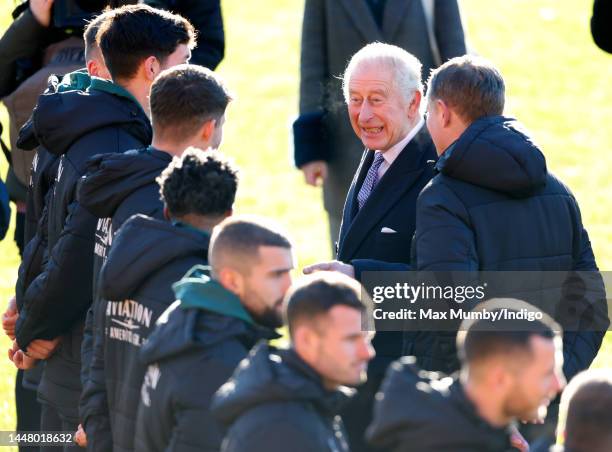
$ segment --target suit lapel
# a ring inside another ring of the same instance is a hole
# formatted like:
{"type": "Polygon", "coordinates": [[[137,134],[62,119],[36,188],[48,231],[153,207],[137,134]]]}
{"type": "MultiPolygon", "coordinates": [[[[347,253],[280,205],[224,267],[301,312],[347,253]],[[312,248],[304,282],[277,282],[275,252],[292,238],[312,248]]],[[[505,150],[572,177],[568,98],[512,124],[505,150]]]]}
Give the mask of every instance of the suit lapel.
{"type": "Polygon", "coordinates": [[[358,204],[357,195],[365,178],[373,160],[374,152],[366,149],[363,154],[358,168],[348,191],[343,211],[343,215],[338,242],[338,249],[342,248],[346,234],[358,211],[358,204]]]}
{"type": "Polygon", "coordinates": [[[418,0],[387,0],[386,3],[383,15],[383,33],[386,42],[392,42],[397,32],[402,21],[406,19],[406,12],[408,8],[408,4],[412,1],[420,1],[418,0]]]}
{"type": "Polygon", "coordinates": [[[413,139],[408,143],[377,185],[363,207],[354,218],[344,236],[338,254],[341,260],[346,261],[350,260],[363,241],[371,235],[371,230],[381,219],[413,185],[420,177],[425,168],[422,161],[424,149],[418,144],[418,140],[413,139]]]}
{"type": "Polygon", "coordinates": [[[339,0],[353,21],[356,27],[361,33],[366,42],[381,41],[383,38],[380,30],[374,19],[370,9],[365,0],[339,0]]]}

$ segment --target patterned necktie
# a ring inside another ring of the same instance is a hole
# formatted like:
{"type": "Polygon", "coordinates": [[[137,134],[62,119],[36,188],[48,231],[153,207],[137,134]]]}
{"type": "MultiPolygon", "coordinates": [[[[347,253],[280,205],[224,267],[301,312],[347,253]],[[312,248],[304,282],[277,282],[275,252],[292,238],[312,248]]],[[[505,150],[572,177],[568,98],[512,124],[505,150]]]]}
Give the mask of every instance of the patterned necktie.
{"type": "Polygon", "coordinates": [[[361,187],[358,193],[357,198],[359,206],[359,209],[361,209],[367,200],[376,185],[378,181],[378,171],[380,167],[384,160],[383,153],[376,151],[374,159],[368,171],[361,187]]]}

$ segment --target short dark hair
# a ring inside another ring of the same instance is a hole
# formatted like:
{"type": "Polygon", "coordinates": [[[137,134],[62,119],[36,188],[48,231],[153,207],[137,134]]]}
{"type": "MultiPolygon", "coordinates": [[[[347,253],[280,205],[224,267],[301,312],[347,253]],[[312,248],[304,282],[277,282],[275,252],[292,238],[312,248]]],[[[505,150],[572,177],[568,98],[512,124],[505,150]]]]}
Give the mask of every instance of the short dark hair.
{"type": "Polygon", "coordinates": [[[561,398],[560,417],[565,413],[565,452],[602,452],[612,450],[612,396],[612,377],[609,370],[602,369],[584,371],[574,377],[565,390],[561,398]]]}
{"type": "Polygon", "coordinates": [[[473,312],[481,312],[498,313],[499,318],[494,320],[492,316],[481,318],[474,317],[462,323],[457,338],[457,348],[459,358],[463,364],[470,364],[496,356],[520,352],[532,353],[530,340],[534,336],[552,340],[560,336],[561,327],[549,316],[533,306],[520,300],[499,298],[489,300],[478,305],[473,312]],[[530,317],[520,315],[522,308],[534,314],[530,317]]]}
{"type": "Polygon", "coordinates": [[[150,99],[151,115],[155,134],[174,139],[178,137],[188,138],[194,135],[205,122],[212,119],[219,120],[224,113],[232,98],[221,78],[210,70],[201,66],[185,64],[173,67],[162,72],[151,85],[150,99]]]}
{"type": "Polygon", "coordinates": [[[218,152],[214,151],[204,151],[194,148],[188,148],[181,157],[175,157],[167,168],[162,172],[157,181],[160,186],[160,195],[170,214],[174,218],[181,217],[188,214],[195,214],[203,216],[217,216],[222,215],[231,210],[234,202],[238,183],[238,171],[232,163],[218,152]]]}
{"type": "Polygon", "coordinates": [[[195,45],[195,30],[188,20],[178,15],[142,4],[137,5],[126,5],[109,12],[109,19],[103,21],[97,35],[97,40],[107,67],[113,80],[119,79],[128,80],[134,76],[143,60],[153,55],[162,63],[181,44],[185,44],[191,47],[195,45]]]}
{"type": "Polygon", "coordinates": [[[259,248],[265,246],[292,249],[292,244],[286,233],[277,225],[269,220],[257,217],[245,216],[227,218],[214,228],[209,247],[209,261],[213,275],[223,266],[228,265],[241,270],[247,274],[253,261],[259,259],[259,248]]]}
{"type": "Polygon", "coordinates": [[[431,72],[427,86],[427,96],[430,101],[437,99],[441,100],[457,112],[460,117],[468,122],[472,122],[481,117],[503,114],[505,99],[505,87],[503,77],[493,64],[482,58],[465,55],[451,59],[438,68],[431,72]]]}
{"type": "Polygon", "coordinates": [[[366,314],[369,305],[363,302],[361,297],[366,295],[357,281],[343,274],[335,272],[318,272],[312,275],[303,277],[291,286],[285,298],[285,322],[288,326],[291,338],[297,324],[304,321],[312,321],[326,314],[335,306],[348,306],[366,314]]]}
{"type": "Polygon", "coordinates": [[[101,13],[88,22],[84,30],[84,34],[83,35],[85,43],[85,59],[89,60],[91,56],[91,51],[98,48],[96,38],[99,31],[100,27],[104,20],[108,19],[110,15],[109,11],[101,13]]]}

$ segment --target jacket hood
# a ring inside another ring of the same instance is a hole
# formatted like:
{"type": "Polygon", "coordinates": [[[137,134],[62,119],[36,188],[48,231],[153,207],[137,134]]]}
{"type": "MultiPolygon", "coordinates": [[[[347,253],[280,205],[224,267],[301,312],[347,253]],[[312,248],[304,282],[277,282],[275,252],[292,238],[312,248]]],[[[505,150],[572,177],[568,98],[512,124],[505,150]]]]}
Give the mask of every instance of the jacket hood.
{"type": "Polygon", "coordinates": [[[211,405],[213,413],[219,420],[228,425],[234,422],[241,414],[258,405],[267,403],[288,401],[309,403],[313,405],[320,411],[332,416],[338,413],[344,404],[353,394],[354,390],[342,386],[337,391],[328,391],[324,389],[320,378],[313,369],[306,364],[293,350],[283,350],[275,349],[263,342],[253,349],[246,360],[241,363],[231,380],[224,384],[216,394],[211,405]]]}
{"type": "Polygon", "coordinates": [[[445,451],[497,452],[510,450],[509,435],[506,429],[494,427],[479,417],[474,406],[467,398],[459,382],[438,373],[420,370],[415,364],[415,357],[405,357],[391,365],[382,388],[384,397],[378,401],[375,408],[373,421],[366,435],[371,442],[379,447],[392,448],[400,444],[412,444],[417,450],[430,451],[436,450],[445,451]],[[407,400],[411,409],[406,409],[407,400]]]}
{"type": "Polygon", "coordinates": [[[172,159],[170,154],[149,147],[145,149],[129,151],[125,153],[114,153],[94,155],[87,163],[87,176],[81,180],[78,190],[78,198],[80,203],[93,214],[99,218],[111,217],[125,198],[138,189],[149,184],[154,184],[156,179],[164,169],[168,166],[172,159]]]}
{"type": "Polygon", "coordinates": [[[182,300],[177,300],[159,317],[155,329],[141,349],[140,358],[146,365],[196,350],[205,350],[227,340],[237,340],[244,345],[246,349],[251,349],[258,341],[263,339],[267,340],[279,337],[274,331],[254,324],[248,323],[239,318],[200,309],[184,308],[182,300]]]}
{"type": "Polygon", "coordinates": [[[529,196],[535,191],[545,185],[547,173],[546,163],[544,155],[523,130],[522,126],[514,119],[498,116],[492,116],[479,119],[472,123],[457,140],[440,157],[435,168],[444,175],[488,189],[505,193],[513,197],[520,198],[529,196]]]}
{"type": "MultiPolygon", "coordinates": [[[[76,90],[85,91],[89,86],[91,82],[91,78],[85,69],[81,69],[65,75],[60,81],[57,76],[53,75],[49,77],[46,93],[50,94],[76,90]]],[[[40,144],[36,136],[31,116],[22,127],[20,130],[17,142],[17,147],[24,150],[33,150],[40,144]]]]}
{"type": "Polygon", "coordinates": [[[39,143],[47,148],[49,152],[58,155],[64,154],[77,139],[93,131],[106,127],[123,127],[143,142],[150,142],[152,134],[151,126],[147,117],[141,107],[127,91],[109,81],[93,78],[88,89],[84,91],[51,89],[40,97],[37,105],[32,114],[32,124],[35,135],[39,143]]]}
{"type": "Polygon", "coordinates": [[[130,298],[134,293],[154,272],[176,260],[190,256],[201,257],[204,261],[207,256],[210,234],[188,227],[158,220],[142,215],[135,215],[125,222],[114,237],[113,244],[101,273],[100,281],[103,298],[110,300],[122,300],[130,298]],[[138,252],[133,252],[136,247],[138,252]]]}

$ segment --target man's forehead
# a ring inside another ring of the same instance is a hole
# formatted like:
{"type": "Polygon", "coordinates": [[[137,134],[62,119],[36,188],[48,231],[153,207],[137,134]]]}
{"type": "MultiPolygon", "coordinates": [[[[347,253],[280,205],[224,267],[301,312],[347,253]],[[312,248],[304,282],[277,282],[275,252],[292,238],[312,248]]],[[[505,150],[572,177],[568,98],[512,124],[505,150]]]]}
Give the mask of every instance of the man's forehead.
{"type": "Polygon", "coordinates": [[[374,90],[378,89],[385,90],[389,90],[393,82],[392,72],[387,67],[374,67],[370,65],[366,65],[356,68],[355,70],[351,75],[349,81],[349,90],[358,89],[369,88],[369,90],[374,90]]]}

